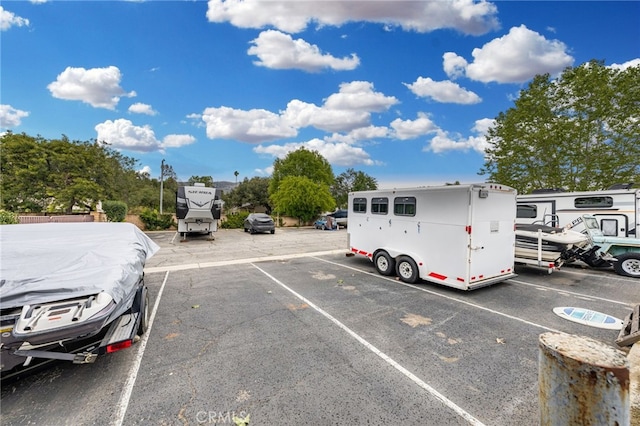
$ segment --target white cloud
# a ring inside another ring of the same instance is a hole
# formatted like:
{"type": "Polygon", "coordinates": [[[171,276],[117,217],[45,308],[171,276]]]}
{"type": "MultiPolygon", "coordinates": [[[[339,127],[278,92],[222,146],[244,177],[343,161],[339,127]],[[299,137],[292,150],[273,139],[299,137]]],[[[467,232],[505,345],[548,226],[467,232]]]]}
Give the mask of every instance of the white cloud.
{"type": "Polygon", "coordinates": [[[609,68],[620,70],[624,70],[631,67],[635,67],[640,66],[640,58],[637,58],[632,60],[625,62],[621,64],[612,64],[609,68]]]}
{"type": "Polygon", "coordinates": [[[303,147],[309,150],[314,150],[318,152],[330,163],[339,166],[372,165],[381,164],[371,159],[368,153],[363,149],[344,142],[333,143],[322,140],[316,138],[306,142],[295,142],[282,145],[271,145],[267,146],[259,145],[252,150],[259,154],[267,154],[277,158],[283,158],[289,153],[303,147]]]}
{"type": "Polygon", "coordinates": [[[140,175],[145,175],[150,176],[151,174],[151,167],[149,166],[145,166],[135,172],[140,175]]]}
{"type": "Polygon", "coordinates": [[[359,21],[378,23],[385,27],[398,26],[408,31],[427,32],[445,28],[451,28],[466,34],[478,35],[499,28],[496,5],[483,0],[425,1],[357,1],[342,0],[317,2],[313,1],[301,1],[219,0],[209,0],[206,16],[210,22],[220,23],[229,22],[235,26],[243,28],[262,28],[271,26],[288,33],[296,33],[305,30],[309,25],[326,26],[340,26],[346,23],[359,21]]]}
{"type": "Polygon", "coordinates": [[[29,116],[29,112],[16,109],[9,105],[5,104],[0,104],[0,128],[5,129],[20,126],[22,118],[25,118],[29,116]]]}
{"type": "Polygon", "coordinates": [[[150,105],[142,103],[133,103],[128,109],[129,112],[132,113],[144,114],[153,116],[157,114],[157,111],[153,110],[154,109],[150,105]]]}
{"type": "Polygon", "coordinates": [[[370,126],[371,113],[383,111],[398,102],[396,98],[375,92],[371,83],[360,81],[340,84],[340,91],[329,96],[321,106],[295,99],[289,102],[285,110],[278,113],[271,112],[263,109],[241,110],[225,107],[210,107],[203,112],[202,119],[206,124],[208,137],[212,139],[221,138],[253,143],[259,143],[277,139],[297,136],[299,128],[311,127],[330,132],[349,132],[355,129],[370,126]]]}
{"type": "Polygon", "coordinates": [[[197,140],[192,135],[184,134],[172,134],[164,137],[161,145],[163,149],[164,148],[177,148],[191,144],[197,140]]]}
{"type": "Polygon", "coordinates": [[[360,61],[356,54],[340,59],[328,54],[323,54],[316,45],[312,45],[302,39],[293,40],[291,36],[275,30],[262,31],[257,38],[252,40],[253,46],[249,48],[248,54],[257,56],[259,60],[254,62],[254,64],[274,69],[299,69],[310,72],[316,72],[326,68],[337,70],[353,70],[359,65],[360,61]]]}
{"type": "Polygon", "coordinates": [[[443,56],[443,68],[448,77],[452,79],[456,79],[464,76],[466,68],[468,64],[466,60],[462,57],[458,55],[453,52],[446,52],[443,56]]]}
{"type": "Polygon", "coordinates": [[[422,151],[429,152],[440,153],[453,150],[460,151],[467,151],[471,149],[483,154],[488,147],[485,135],[488,129],[494,124],[494,120],[485,118],[476,121],[472,129],[477,134],[464,138],[459,135],[451,135],[447,132],[442,130],[438,131],[436,136],[430,141],[429,145],[424,147],[422,151]]]}
{"type": "Polygon", "coordinates": [[[97,140],[100,142],[105,142],[115,149],[122,149],[140,152],[151,152],[161,149],[161,143],[157,140],[153,131],[149,126],[135,126],[131,121],[124,119],[117,119],[113,121],[107,120],[94,126],[97,133],[97,140]]]}
{"type": "Polygon", "coordinates": [[[484,82],[513,83],[521,83],[529,80],[538,74],[548,73],[553,74],[559,73],[565,68],[573,64],[574,58],[567,53],[567,45],[557,40],[548,40],[538,33],[528,29],[525,25],[511,28],[507,35],[490,41],[481,48],[476,48],[471,52],[475,60],[466,67],[466,76],[471,79],[484,82]]]}
{"type": "Polygon", "coordinates": [[[21,27],[24,26],[29,26],[29,20],[15,15],[15,14],[6,10],[0,5],[0,31],[7,31],[10,27],[15,26],[21,27]]]}
{"type": "Polygon", "coordinates": [[[297,136],[297,130],[286,122],[281,116],[272,112],[263,109],[241,110],[225,107],[215,108],[211,107],[205,109],[202,115],[202,119],[205,123],[207,136],[212,139],[222,138],[223,139],[233,139],[251,143],[262,142],[282,138],[297,136]]]}
{"type": "Polygon", "coordinates": [[[394,130],[394,136],[399,139],[402,140],[414,139],[420,136],[435,132],[439,130],[438,126],[424,113],[418,113],[418,118],[415,120],[407,120],[395,119],[390,125],[394,130]]]}
{"type": "Polygon", "coordinates": [[[470,104],[475,104],[483,101],[478,95],[473,92],[463,89],[457,84],[450,81],[435,81],[430,78],[419,77],[413,84],[402,83],[407,87],[415,94],[420,97],[430,98],[438,102],[445,103],[470,104]]]}
{"type": "Polygon", "coordinates": [[[376,139],[379,138],[389,138],[389,128],[382,126],[371,126],[357,128],[345,134],[339,133],[335,133],[324,138],[325,141],[330,142],[341,142],[349,144],[355,143],[359,141],[376,139]]]}
{"type": "Polygon", "coordinates": [[[345,110],[375,112],[381,112],[398,103],[398,100],[392,96],[386,96],[379,92],[375,92],[373,84],[365,81],[354,81],[340,84],[339,92],[331,95],[325,101],[324,107],[333,110],[345,110]]]}
{"type": "Polygon", "coordinates": [[[91,69],[68,67],[60,74],[57,77],[56,81],[50,83],[47,87],[55,98],[70,100],[78,100],[97,108],[104,108],[113,110],[122,96],[132,97],[136,95],[135,92],[126,93],[120,86],[121,76],[120,70],[114,66],[110,66],[105,68],[95,68],[91,69]]]}

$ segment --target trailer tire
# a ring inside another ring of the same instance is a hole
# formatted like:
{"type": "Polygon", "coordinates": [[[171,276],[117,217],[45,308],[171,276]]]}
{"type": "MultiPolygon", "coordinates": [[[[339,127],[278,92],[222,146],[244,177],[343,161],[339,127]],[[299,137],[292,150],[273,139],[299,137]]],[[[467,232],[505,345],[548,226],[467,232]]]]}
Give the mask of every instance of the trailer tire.
{"type": "Polygon", "coordinates": [[[640,253],[630,252],[629,252],[615,256],[618,260],[612,264],[616,273],[623,276],[627,276],[636,278],[640,278],[640,253]]]}
{"type": "Polygon", "coordinates": [[[386,251],[380,251],[375,254],[374,259],[374,264],[376,269],[379,274],[385,276],[389,276],[395,273],[395,261],[386,251]]]}
{"type": "Polygon", "coordinates": [[[397,260],[396,268],[396,272],[398,276],[403,282],[413,284],[417,281],[419,277],[418,268],[414,260],[407,256],[400,256],[397,260]]]}

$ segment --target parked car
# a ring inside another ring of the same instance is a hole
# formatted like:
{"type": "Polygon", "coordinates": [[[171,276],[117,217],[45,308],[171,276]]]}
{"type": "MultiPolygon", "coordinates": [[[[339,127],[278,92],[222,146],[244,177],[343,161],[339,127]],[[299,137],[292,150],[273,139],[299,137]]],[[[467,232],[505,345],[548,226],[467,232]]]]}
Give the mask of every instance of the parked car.
{"type": "Polygon", "coordinates": [[[334,218],[337,225],[343,227],[347,227],[347,222],[348,210],[344,209],[339,209],[334,212],[326,215],[334,218]]]}
{"type": "Polygon", "coordinates": [[[331,221],[331,226],[329,226],[327,216],[321,216],[321,217],[317,219],[314,223],[314,225],[316,229],[329,230],[333,230],[337,229],[337,224],[333,218],[329,221],[331,221]]]}
{"type": "Polygon", "coordinates": [[[268,215],[264,213],[252,213],[245,219],[244,224],[244,232],[250,232],[251,234],[259,232],[269,232],[274,235],[275,231],[275,224],[272,218],[268,215]]]}

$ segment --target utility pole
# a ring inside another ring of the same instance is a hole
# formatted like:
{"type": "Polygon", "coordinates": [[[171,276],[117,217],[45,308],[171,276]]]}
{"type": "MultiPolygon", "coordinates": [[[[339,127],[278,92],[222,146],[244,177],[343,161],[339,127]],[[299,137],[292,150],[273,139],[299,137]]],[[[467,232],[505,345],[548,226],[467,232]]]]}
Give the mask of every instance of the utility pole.
{"type": "Polygon", "coordinates": [[[161,167],[160,184],[160,213],[162,216],[163,212],[163,184],[164,170],[164,166],[165,160],[163,159],[161,163],[161,167]]]}

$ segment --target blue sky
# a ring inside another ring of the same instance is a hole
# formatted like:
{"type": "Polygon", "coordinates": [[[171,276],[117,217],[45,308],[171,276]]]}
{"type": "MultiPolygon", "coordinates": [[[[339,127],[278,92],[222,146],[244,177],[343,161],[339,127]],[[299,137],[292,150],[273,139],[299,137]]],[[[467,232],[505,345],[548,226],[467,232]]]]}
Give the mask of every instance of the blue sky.
{"type": "Polygon", "coordinates": [[[381,188],[484,181],[477,173],[483,165],[484,133],[498,114],[507,110],[534,75],[542,73],[559,74],[566,66],[577,66],[592,59],[603,60],[608,67],[640,66],[640,2],[556,1],[516,1],[480,2],[469,0],[443,1],[220,1],[3,1],[0,5],[0,130],[53,139],[65,135],[73,141],[97,139],[139,161],[138,168],[158,178],[163,158],[183,181],[194,175],[212,176],[215,181],[239,179],[270,175],[273,161],[302,146],[318,151],[330,162],[336,175],[352,167],[377,179],[381,188]]]}

